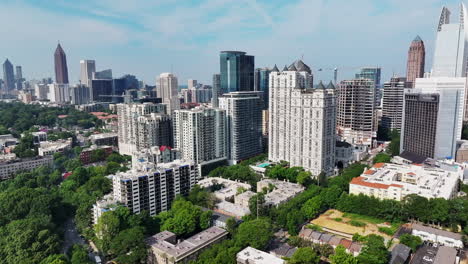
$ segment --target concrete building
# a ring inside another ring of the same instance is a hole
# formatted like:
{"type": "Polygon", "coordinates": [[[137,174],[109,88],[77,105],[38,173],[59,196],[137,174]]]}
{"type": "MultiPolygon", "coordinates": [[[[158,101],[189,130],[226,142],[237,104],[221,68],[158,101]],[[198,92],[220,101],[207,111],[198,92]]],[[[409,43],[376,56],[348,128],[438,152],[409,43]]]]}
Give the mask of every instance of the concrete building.
{"type": "Polygon", "coordinates": [[[140,166],[139,164],[148,162],[149,163],[157,164],[164,163],[169,163],[181,159],[181,154],[178,149],[174,149],[168,146],[154,146],[152,147],[135,152],[132,156],[132,167],[136,167],[140,166]]]}
{"type": "Polygon", "coordinates": [[[49,88],[48,84],[38,83],[34,85],[35,96],[37,100],[47,100],[48,98],[49,88]]]}
{"type": "Polygon", "coordinates": [[[137,166],[126,172],[120,172],[112,176],[113,186],[113,196],[115,201],[129,208],[131,212],[137,214],[144,210],[148,211],[152,217],[153,216],[163,211],[169,210],[172,202],[177,195],[187,195],[189,192],[198,181],[199,177],[197,166],[191,161],[176,160],[175,162],[158,164],[150,163],[141,163],[137,166]]]}
{"type": "Polygon", "coordinates": [[[113,198],[112,194],[108,194],[103,197],[103,199],[99,200],[93,205],[92,212],[93,212],[92,219],[93,225],[95,225],[98,223],[98,219],[106,212],[115,210],[118,206],[113,198]]]}
{"type": "Polygon", "coordinates": [[[269,131],[268,142],[269,159],[275,162],[288,161],[291,166],[300,166],[317,177],[322,171],[331,176],[335,165],[335,131],[336,109],[335,87],[330,83],[326,88],[321,82],[317,88],[313,88],[313,77],[309,67],[299,60],[281,72],[273,71],[270,75],[269,131]]]}
{"type": "Polygon", "coordinates": [[[92,145],[91,147],[83,149],[80,154],[79,157],[81,163],[84,164],[89,164],[93,162],[95,162],[98,160],[93,160],[92,156],[94,152],[95,151],[99,149],[103,151],[104,155],[102,156],[104,159],[106,158],[113,153],[113,148],[110,146],[100,146],[92,145]]]}
{"type": "Polygon", "coordinates": [[[54,54],[55,74],[55,79],[57,84],[67,84],[69,83],[68,76],[68,71],[67,64],[66,55],[63,49],[60,44],[58,44],[54,54]]]}
{"type": "Polygon", "coordinates": [[[375,107],[380,106],[383,93],[381,85],[381,68],[379,67],[363,67],[365,68],[361,68],[360,72],[355,75],[355,79],[368,79],[373,81],[375,86],[374,89],[375,103],[375,107]]]}
{"type": "Polygon", "coordinates": [[[259,250],[251,247],[248,247],[237,253],[236,258],[237,264],[282,264],[286,263],[284,260],[273,255],[259,250]]]}
{"type": "Polygon", "coordinates": [[[88,104],[90,101],[90,89],[87,85],[80,84],[70,87],[71,103],[71,104],[75,105],[88,104]]]}
{"type": "MultiPolygon", "coordinates": [[[[146,120],[149,123],[157,123],[156,120],[161,116],[160,120],[167,119],[162,117],[166,111],[166,105],[149,103],[145,103],[141,104],[117,104],[118,126],[118,138],[119,152],[120,154],[131,155],[136,151],[142,150],[138,145],[142,142],[139,137],[141,133],[145,133],[145,139],[148,135],[148,131],[144,132],[144,130],[140,128],[140,124],[145,124],[146,120]],[[140,117],[148,116],[152,113],[156,113],[160,115],[153,118],[149,118],[149,120],[141,119],[140,117]]],[[[150,142],[154,142],[156,146],[170,145],[171,138],[166,138],[161,142],[156,142],[159,137],[154,133],[150,134],[157,136],[150,142]]],[[[150,128],[155,127],[149,125],[143,127],[150,128]]],[[[167,130],[164,134],[170,134],[167,130]]]]}
{"type": "Polygon", "coordinates": [[[211,227],[183,241],[178,240],[175,234],[169,231],[163,231],[147,239],[146,243],[150,249],[147,264],[169,264],[188,263],[195,260],[201,251],[208,248],[214,244],[226,239],[229,233],[224,229],[217,227],[211,227]]]}
{"type": "Polygon", "coordinates": [[[138,151],[149,148],[153,146],[172,146],[173,144],[172,139],[173,135],[171,119],[169,115],[164,114],[160,113],[151,113],[148,115],[138,117],[137,122],[136,150],[138,151]]]}
{"type": "Polygon", "coordinates": [[[355,79],[353,80],[346,80],[341,82],[338,88],[337,127],[337,131],[340,139],[354,145],[355,144],[364,144],[372,148],[376,133],[375,120],[376,116],[375,111],[375,84],[373,80],[369,79],[355,79]]]}
{"type": "Polygon", "coordinates": [[[230,164],[236,164],[241,161],[252,157],[262,153],[262,103],[260,95],[261,92],[234,92],[226,94],[219,98],[219,106],[226,111],[226,125],[227,129],[226,131],[228,155],[228,160],[230,164]]]}
{"type": "Polygon", "coordinates": [[[93,60],[80,60],[80,80],[81,84],[86,86],[89,87],[91,86],[91,82],[93,75],[96,71],[95,61],[93,60]]]}
{"type": "Polygon", "coordinates": [[[257,183],[257,192],[262,192],[266,189],[267,193],[265,196],[265,205],[271,207],[276,207],[288,201],[293,198],[297,195],[305,190],[305,189],[302,185],[294,183],[272,179],[263,179],[257,183]]]}
{"type": "Polygon", "coordinates": [[[44,166],[51,167],[53,164],[53,156],[46,156],[44,157],[40,157],[25,159],[18,159],[0,162],[0,179],[3,180],[11,178],[19,172],[23,171],[25,172],[30,171],[39,167],[44,166]]]}
{"type": "Polygon", "coordinates": [[[406,78],[402,77],[392,77],[390,81],[384,83],[383,95],[382,112],[382,117],[381,121],[382,127],[389,129],[390,131],[395,129],[399,131],[401,130],[401,122],[403,113],[404,95],[404,89],[410,85],[406,82],[406,78]]]}
{"type": "Polygon", "coordinates": [[[457,78],[440,77],[436,78],[426,78],[416,79],[415,89],[409,89],[405,91],[404,114],[402,122],[401,144],[400,151],[402,152],[406,151],[420,156],[438,159],[443,159],[449,157],[455,157],[457,148],[457,143],[461,138],[461,134],[463,118],[466,78],[457,78]]]}
{"type": "Polygon", "coordinates": [[[94,145],[101,146],[107,145],[108,146],[118,146],[118,134],[116,133],[102,133],[100,134],[94,134],[89,137],[90,142],[94,145]]]}
{"type": "Polygon", "coordinates": [[[214,74],[213,77],[212,90],[213,88],[212,97],[212,105],[213,107],[217,107],[219,106],[219,102],[218,99],[221,94],[222,96],[221,89],[221,75],[219,74],[214,74]]]}
{"type": "Polygon", "coordinates": [[[167,114],[170,115],[172,114],[174,110],[180,109],[180,102],[178,98],[178,79],[174,74],[170,73],[162,73],[156,81],[157,97],[162,99],[162,102],[168,106],[167,114]]]}
{"type": "Polygon", "coordinates": [[[238,51],[220,51],[220,72],[221,94],[222,94],[240,91],[254,91],[254,60],[255,62],[254,56],[246,55],[246,52],[238,51]]]}
{"type": "Polygon", "coordinates": [[[221,109],[215,108],[198,107],[192,109],[174,111],[174,120],[173,124],[174,130],[174,146],[181,151],[183,159],[193,160],[197,163],[202,163],[227,157],[226,116],[226,111],[221,109]]]}
{"type": "Polygon", "coordinates": [[[47,99],[54,103],[61,104],[69,103],[70,101],[70,88],[68,84],[61,84],[56,83],[52,84],[47,85],[49,86],[48,90],[47,99]]]}
{"type": "Polygon", "coordinates": [[[47,132],[41,131],[37,131],[39,132],[33,132],[31,133],[33,137],[33,143],[35,144],[39,144],[41,142],[47,141],[47,132]]]}
{"type": "Polygon", "coordinates": [[[48,141],[39,142],[38,155],[41,156],[47,156],[52,155],[56,153],[62,153],[67,150],[71,149],[72,145],[72,139],[70,138],[66,140],[48,141]]]}
{"type": "Polygon", "coordinates": [[[423,241],[427,241],[454,248],[463,248],[464,246],[462,240],[462,235],[460,234],[451,232],[422,225],[414,223],[412,226],[412,235],[420,237],[423,241]]]}
{"type": "Polygon", "coordinates": [[[424,43],[420,37],[416,35],[416,38],[412,42],[408,51],[407,70],[406,76],[408,84],[408,88],[413,88],[416,78],[423,78],[424,74],[425,64],[425,47],[424,43]]]}
{"type": "Polygon", "coordinates": [[[457,165],[451,166],[444,166],[444,168],[438,168],[434,166],[420,165],[407,165],[376,163],[374,167],[366,171],[359,177],[354,178],[350,183],[349,187],[350,189],[349,193],[357,195],[362,194],[369,196],[373,196],[380,199],[390,199],[399,201],[403,200],[406,195],[414,194],[428,198],[436,198],[451,199],[456,197],[458,192],[458,181],[463,179],[463,168],[457,165]]]}

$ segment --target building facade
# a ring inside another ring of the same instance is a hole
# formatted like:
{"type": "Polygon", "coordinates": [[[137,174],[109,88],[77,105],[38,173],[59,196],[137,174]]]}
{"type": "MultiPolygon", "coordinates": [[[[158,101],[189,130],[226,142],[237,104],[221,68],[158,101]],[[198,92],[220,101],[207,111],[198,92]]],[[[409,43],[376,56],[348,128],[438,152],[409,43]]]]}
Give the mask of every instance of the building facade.
{"type": "Polygon", "coordinates": [[[21,171],[30,171],[37,168],[42,166],[51,167],[53,164],[53,156],[44,156],[46,157],[41,157],[25,159],[17,159],[0,163],[0,179],[3,180],[8,179],[12,177],[21,171]]]}
{"type": "Polygon", "coordinates": [[[71,104],[77,105],[86,104],[90,102],[90,88],[87,86],[83,84],[77,84],[79,85],[72,86],[70,89],[71,100],[71,104]]]}
{"type": "Polygon", "coordinates": [[[68,69],[67,64],[66,55],[63,49],[60,44],[58,44],[54,54],[55,70],[56,83],[61,84],[67,84],[69,83],[68,74],[68,69]]]}
{"type": "Polygon", "coordinates": [[[186,110],[176,110],[174,113],[174,146],[181,151],[183,159],[192,160],[197,163],[201,163],[228,157],[227,153],[226,111],[221,109],[215,108],[197,107],[197,108],[186,110]]]}
{"type": "MultiPolygon", "coordinates": [[[[262,99],[264,103],[264,109],[268,109],[269,97],[269,74],[271,73],[272,69],[266,68],[257,68],[259,69],[255,69],[254,77],[255,81],[254,86],[254,91],[259,91],[263,92],[262,97],[262,99]]],[[[278,69],[276,65],[275,65],[273,69],[273,71],[278,71],[278,69]]]]}
{"type": "Polygon", "coordinates": [[[345,80],[341,82],[338,88],[337,127],[338,134],[342,140],[354,145],[355,144],[363,144],[371,147],[375,138],[376,138],[375,116],[375,85],[373,80],[369,79],[355,79],[353,80],[345,80]]]}
{"type": "Polygon", "coordinates": [[[91,80],[90,94],[91,100],[93,102],[110,102],[112,101],[113,89],[113,80],[111,79],[95,79],[91,80]]]}
{"type": "Polygon", "coordinates": [[[178,79],[174,74],[170,73],[162,73],[157,80],[156,88],[157,90],[157,97],[162,99],[162,102],[168,106],[168,110],[167,114],[172,114],[174,110],[180,109],[180,103],[178,97],[178,79]]]}
{"type": "Polygon", "coordinates": [[[86,86],[89,87],[91,86],[91,82],[93,75],[96,71],[95,61],[93,60],[80,60],[80,80],[81,84],[86,86]]]}
{"type": "Polygon", "coordinates": [[[421,78],[424,76],[425,62],[425,47],[424,43],[420,37],[416,35],[416,38],[412,42],[408,51],[407,72],[406,76],[409,88],[414,88],[414,83],[416,78],[421,78]]]}
{"type": "Polygon", "coordinates": [[[70,101],[70,88],[68,84],[64,84],[54,83],[48,85],[48,92],[47,99],[55,103],[62,104],[69,103],[70,101]]]}
{"type": "Polygon", "coordinates": [[[268,148],[269,159],[276,162],[284,160],[289,162],[291,166],[300,166],[309,171],[316,176],[323,172],[331,176],[335,165],[335,122],[336,116],[335,89],[331,83],[325,88],[321,82],[318,88],[313,89],[312,74],[304,67],[298,69],[293,65],[281,72],[274,71],[270,75],[269,132],[269,141],[268,148]]]}
{"type": "Polygon", "coordinates": [[[226,111],[226,132],[228,155],[228,161],[232,164],[236,164],[241,161],[252,157],[262,153],[262,105],[261,92],[234,92],[226,94],[219,98],[219,106],[226,111]]]}
{"type": "Polygon", "coordinates": [[[219,101],[218,99],[221,94],[221,75],[219,74],[214,74],[213,77],[212,90],[213,88],[212,97],[212,106],[214,107],[218,107],[219,105],[219,101]]]}
{"type": "Polygon", "coordinates": [[[2,92],[5,94],[10,94],[15,88],[15,81],[13,67],[12,63],[11,63],[7,58],[3,64],[3,83],[2,92]]]}
{"type": "Polygon", "coordinates": [[[220,70],[221,94],[239,91],[254,91],[254,56],[246,55],[246,52],[238,51],[221,51],[220,56],[220,70]]]}
{"type": "Polygon", "coordinates": [[[382,110],[382,118],[381,122],[382,126],[390,130],[396,129],[396,130],[400,131],[401,127],[401,122],[403,113],[404,93],[404,88],[410,88],[405,78],[401,77],[392,77],[390,81],[384,83],[383,97],[382,110]]]}

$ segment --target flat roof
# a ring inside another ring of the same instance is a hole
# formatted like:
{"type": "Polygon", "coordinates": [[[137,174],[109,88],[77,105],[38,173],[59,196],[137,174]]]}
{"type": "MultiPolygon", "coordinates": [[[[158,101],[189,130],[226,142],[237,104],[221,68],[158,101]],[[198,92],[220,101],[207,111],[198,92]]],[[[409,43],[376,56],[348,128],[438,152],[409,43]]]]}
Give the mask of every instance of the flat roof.
{"type": "Polygon", "coordinates": [[[420,224],[415,223],[413,224],[412,225],[412,229],[415,230],[421,231],[432,234],[436,234],[436,235],[454,239],[456,240],[460,240],[462,239],[462,235],[457,233],[450,232],[445,230],[438,229],[427,226],[420,225],[420,224]]]}
{"type": "Polygon", "coordinates": [[[263,264],[284,264],[285,262],[284,260],[273,255],[256,249],[251,247],[247,247],[241,251],[236,255],[238,262],[241,261],[241,263],[263,264]]]}

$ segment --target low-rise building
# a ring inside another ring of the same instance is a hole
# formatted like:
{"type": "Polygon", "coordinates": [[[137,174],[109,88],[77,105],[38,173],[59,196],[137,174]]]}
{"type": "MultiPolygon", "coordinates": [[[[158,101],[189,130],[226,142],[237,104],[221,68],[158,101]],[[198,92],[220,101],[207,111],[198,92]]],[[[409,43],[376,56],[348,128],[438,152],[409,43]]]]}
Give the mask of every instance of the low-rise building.
{"type": "Polygon", "coordinates": [[[2,180],[10,178],[20,171],[30,171],[41,166],[45,166],[49,167],[53,165],[53,156],[46,156],[44,157],[40,157],[25,159],[19,159],[11,160],[3,162],[0,162],[0,179],[2,180]]]}
{"type": "Polygon", "coordinates": [[[17,138],[13,137],[14,136],[10,134],[6,134],[4,135],[0,135],[0,149],[2,149],[17,145],[19,141],[18,140],[17,138]]]}
{"type": "Polygon", "coordinates": [[[454,264],[458,263],[457,258],[457,250],[453,248],[444,246],[442,246],[438,248],[437,253],[434,259],[434,264],[454,264]]]}
{"type": "Polygon", "coordinates": [[[161,232],[147,239],[146,242],[150,249],[147,263],[152,264],[167,264],[188,263],[193,260],[195,260],[200,252],[214,244],[223,240],[227,237],[228,233],[226,230],[218,227],[211,227],[183,241],[178,241],[176,236],[173,232],[165,231],[161,232]]]}
{"type": "Polygon", "coordinates": [[[108,194],[103,197],[103,199],[99,200],[94,204],[92,209],[93,213],[93,224],[97,224],[98,223],[98,219],[102,216],[102,214],[106,212],[115,210],[117,208],[117,204],[112,195],[113,194],[108,194]]]}
{"type": "Polygon", "coordinates": [[[412,224],[412,235],[418,236],[424,241],[428,241],[440,244],[445,246],[457,248],[463,248],[462,234],[460,234],[447,231],[417,224],[412,224]]]}
{"type": "Polygon", "coordinates": [[[284,260],[273,255],[259,250],[251,247],[248,247],[236,254],[236,260],[238,264],[284,264],[285,262],[284,260]]]}
{"type": "Polygon", "coordinates": [[[31,133],[33,137],[33,143],[36,144],[40,144],[38,143],[47,141],[47,132],[43,131],[39,131],[37,132],[33,132],[31,133]]]}
{"type": "Polygon", "coordinates": [[[181,159],[181,154],[178,149],[174,149],[168,146],[156,146],[136,152],[134,152],[132,156],[132,166],[138,166],[138,163],[144,162],[148,162],[156,164],[163,163],[167,163],[171,162],[175,160],[181,159]]]}
{"type": "Polygon", "coordinates": [[[457,196],[458,190],[458,180],[463,178],[463,167],[456,165],[448,166],[444,166],[439,163],[432,166],[425,164],[405,164],[377,163],[371,169],[365,170],[361,176],[353,179],[350,183],[350,194],[358,195],[363,194],[369,196],[373,196],[380,199],[390,199],[400,201],[407,195],[414,194],[428,198],[438,198],[451,199],[457,196]]]}
{"type": "Polygon", "coordinates": [[[264,179],[264,180],[257,182],[257,192],[261,192],[267,189],[267,193],[265,196],[265,205],[270,206],[277,206],[288,201],[293,198],[298,194],[304,191],[306,189],[302,185],[285,181],[276,180],[272,179],[264,179]]]}
{"type": "Polygon", "coordinates": [[[336,141],[335,154],[336,154],[335,159],[336,165],[340,168],[344,168],[346,167],[354,161],[354,147],[350,144],[348,142],[342,141],[336,141]]]}
{"type": "Polygon", "coordinates": [[[92,157],[94,151],[100,149],[102,149],[104,154],[102,158],[106,158],[113,153],[113,148],[110,146],[99,146],[93,145],[90,147],[82,150],[79,157],[82,164],[88,164],[93,162],[92,157]]]}
{"type": "Polygon", "coordinates": [[[50,141],[39,142],[40,146],[38,149],[38,152],[39,156],[43,156],[52,155],[56,153],[61,153],[72,148],[72,139],[70,138],[66,140],[50,141]]]}
{"type": "Polygon", "coordinates": [[[407,263],[407,261],[409,257],[412,249],[407,246],[402,244],[398,244],[392,249],[391,254],[391,258],[389,264],[400,264],[407,263]]]}
{"type": "Polygon", "coordinates": [[[103,146],[101,145],[112,146],[117,146],[118,144],[118,134],[116,133],[102,133],[100,134],[95,134],[90,136],[89,138],[91,143],[94,145],[103,146]]]}
{"type": "Polygon", "coordinates": [[[351,254],[354,256],[358,256],[362,250],[362,246],[360,243],[351,241],[351,240],[334,235],[317,231],[304,227],[303,227],[300,232],[298,236],[305,240],[310,241],[315,244],[319,244],[322,245],[327,244],[335,248],[340,245],[341,245],[345,248],[347,253],[351,254]]]}

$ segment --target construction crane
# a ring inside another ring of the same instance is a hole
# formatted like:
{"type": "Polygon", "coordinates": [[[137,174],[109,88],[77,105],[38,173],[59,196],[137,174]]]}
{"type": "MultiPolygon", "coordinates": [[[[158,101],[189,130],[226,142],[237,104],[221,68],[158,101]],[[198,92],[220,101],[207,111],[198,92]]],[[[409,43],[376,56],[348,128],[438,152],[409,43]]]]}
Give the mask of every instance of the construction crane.
{"type": "Polygon", "coordinates": [[[326,68],[320,68],[316,71],[324,72],[322,71],[333,71],[334,77],[334,82],[335,86],[337,84],[338,76],[338,70],[354,70],[364,68],[362,67],[338,67],[330,68],[324,67],[326,68]]]}

